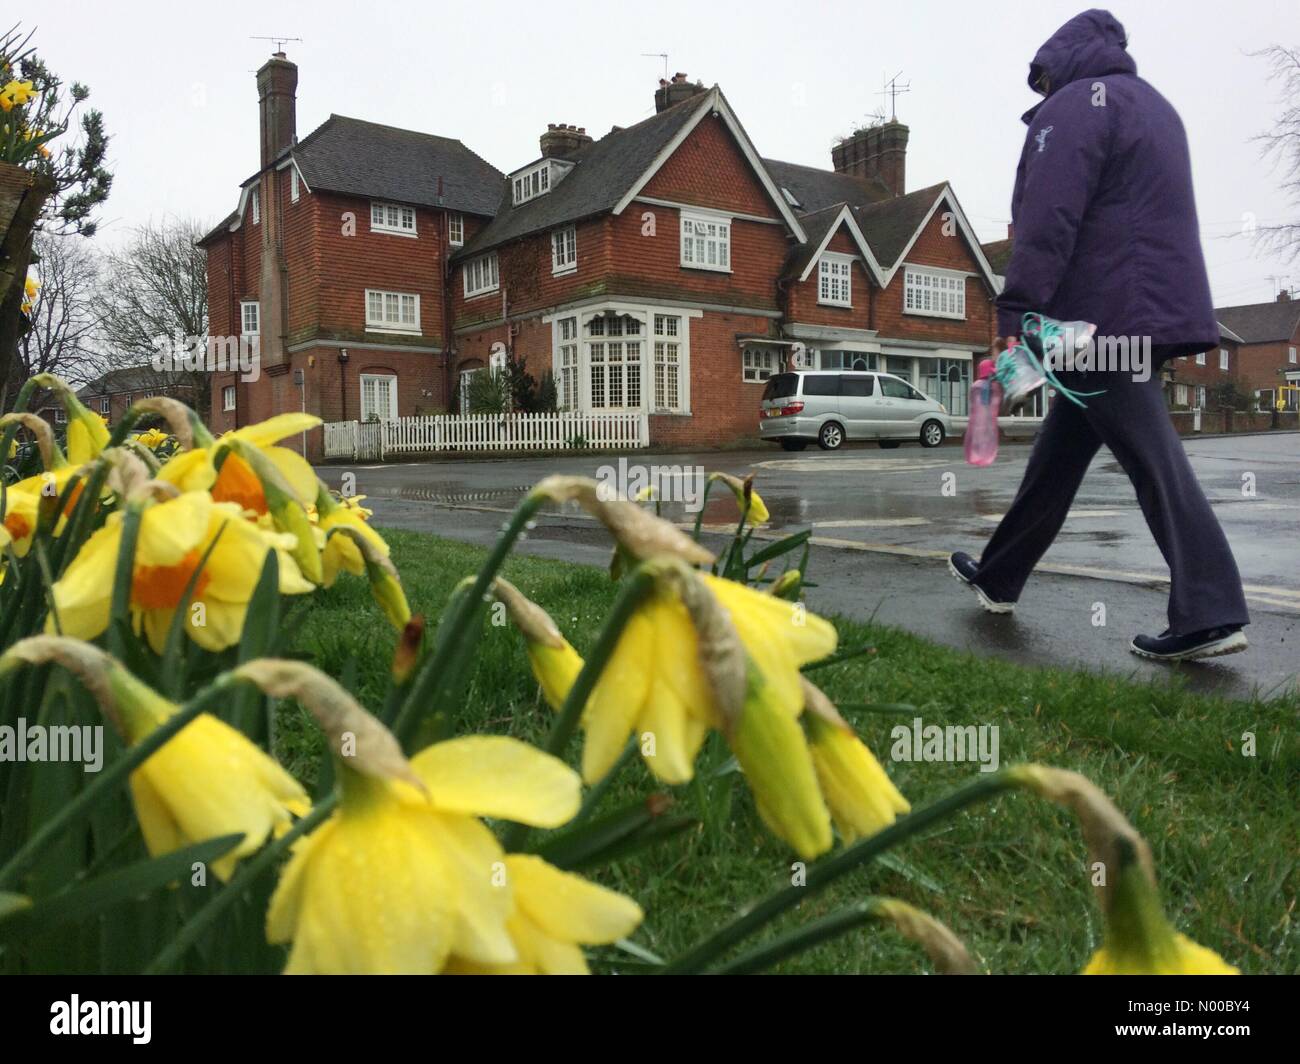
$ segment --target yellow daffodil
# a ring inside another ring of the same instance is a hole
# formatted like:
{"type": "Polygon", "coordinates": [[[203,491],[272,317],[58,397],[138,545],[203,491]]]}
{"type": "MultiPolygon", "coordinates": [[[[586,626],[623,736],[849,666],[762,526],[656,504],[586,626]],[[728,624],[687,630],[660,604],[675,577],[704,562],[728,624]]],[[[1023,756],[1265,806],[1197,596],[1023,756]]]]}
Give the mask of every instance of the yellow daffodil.
{"type": "Polygon", "coordinates": [[[502,846],[478,818],[484,816],[553,828],[571,819],[578,809],[580,784],[576,774],[559,760],[506,737],[466,737],[435,744],[411,759],[410,766],[424,789],[403,780],[364,775],[339,760],[340,807],[325,823],[295,845],[267,913],[267,937],[273,943],[293,943],[285,972],[305,974],[431,974],[441,971],[452,954],[470,964],[510,965],[521,959],[507,926],[514,904],[514,892],[502,846]]]}
{"type": "Polygon", "coordinates": [[[1164,916],[1156,889],[1139,861],[1122,854],[1116,881],[1110,889],[1103,945],[1094,955],[1081,974],[1090,975],[1236,975],[1240,971],[1226,962],[1218,954],[1175,931],[1164,916]]]}
{"type": "Polygon", "coordinates": [[[709,479],[723,482],[736,497],[737,504],[749,523],[755,525],[766,524],[770,519],[770,514],[764,502],[752,485],[753,476],[742,479],[732,475],[718,472],[710,475],[709,479]]]}
{"type": "MultiPolygon", "coordinates": [[[[645,756],[651,771],[664,782],[676,784],[692,779],[694,759],[710,727],[723,727],[701,664],[696,630],[679,594],[661,585],[627,625],[588,702],[584,715],[583,776],[589,784],[601,778],[616,761],[631,733],[652,737],[654,754],[645,756]]],[[[707,574],[697,574],[731,621],[745,650],[765,682],[765,699],[795,721],[803,704],[798,668],[834,652],[837,632],[827,621],[806,612],[803,607],[707,574]]]]}
{"type": "Polygon", "coordinates": [[[34,306],[41,286],[39,281],[29,275],[26,279],[24,287],[24,297],[20,307],[23,314],[30,314],[34,306]]]}
{"type": "Polygon", "coordinates": [[[498,600],[504,604],[512,621],[524,637],[526,652],[534,675],[548,704],[557,712],[561,709],[584,664],[582,658],[563,636],[549,615],[502,577],[494,582],[493,591],[498,600]]]}
{"type": "Polygon", "coordinates": [[[510,964],[478,965],[454,957],[448,971],[485,974],[589,974],[589,968],[580,946],[610,944],[630,934],[642,922],[643,911],[632,899],[592,883],[580,876],[557,869],[538,856],[514,853],[505,857],[505,870],[513,886],[514,907],[505,924],[519,957],[510,964]]]}
{"type": "Polygon", "coordinates": [[[874,834],[893,823],[898,815],[910,812],[910,805],[894,785],[877,759],[822,694],[805,681],[808,696],[806,720],[812,758],[820,786],[836,825],[845,842],[874,834]]]}
{"type": "Polygon", "coordinates": [[[16,486],[11,486],[5,490],[4,517],[0,525],[7,537],[5,547],[11,544],[17,557],[25,557],[29,549],[39,518],[40,497],[18,490],[16,486]]]}
{"type": "Polygon", "coordinates": [[[340,568],[359,574],[364,573],[369,581],[373,597],[393,627],[402,632],[412,615],[397,571],[390,560],[388,544],[366,522],[365,517],[370,512],[361,507],[337,502],[321,484],[316,506],[317,524],[313,532],[326,538],[320,556],[319,569],[324,586],[331,586],[340,568]]]}
{"type": "Polygon", "coordinates": [[[35,94],[33,82],[29,80],[23,81],[11,80],[0,91],[0,109],[6,112],[10,111],[16,106],[21,106],[28,102],[35,94]]]}
{"type": "MultiPolygon", "coordinates": [[[[161,653],[173,617],[188,584],[210,546],[212,550],[194,586],[186,632],[199,646],[215,651],[239,643],[246,612],[269,550],[289,548],[288,537],[269,532],[244,519],[238,506],[216,503],[204,492],[190,492],[170,500],[146,506],[141,515],[130,601],[131,618],[137,631],[143,631],[154,650],[161,653]]],[[[94,639],[107,628],[117,556],[122,542],[122,511],[117,511],[88,539],[62,577],[53,586],[54,603],[63,632],[85,639],[94,639]]],[[[311,590],[287,555],[280,555],[280,591],[292,594],[311,590]]]]}
{"type": "Polygon", "coordinates": [[[30,379],[37,385],[53,392],[65,410],[67,417],[67,456],[72,465],[79,466],[98,456],[107,445],[110,437],[105,419],[85,407],[68,384],[54,374],[39,374],[30,379]]]}
{"type": "Polygon", "coordinates": [[[158,428],[152,428],[132,435],[135,441],[151,450],[155,450],[171,437],[168,433],[158,428]]]}
{"type": "MultiPolygon", "coordinates": [[[[236,846],[211,865],[221,880],[228,880],[238,860],[258,850],[270,835],[283,833],[290,825],[293,815],[303,815],[311,805],[305,792],[276,762],[235,729],[209,714],[200,714],[147,759],[129,776],[130,790],[145,843],[151,855],[166,854],[204,840],[231,835],[244,836],[236,846]]],[[[0,660],[0,676],[20,664],[42,664],[53,660],[78,675],[129,744],[135,746],[175,715],[179,708],[139,680],[116,660],[94,646],[65,636],[31,636],[14,645],[0,660]]]]}

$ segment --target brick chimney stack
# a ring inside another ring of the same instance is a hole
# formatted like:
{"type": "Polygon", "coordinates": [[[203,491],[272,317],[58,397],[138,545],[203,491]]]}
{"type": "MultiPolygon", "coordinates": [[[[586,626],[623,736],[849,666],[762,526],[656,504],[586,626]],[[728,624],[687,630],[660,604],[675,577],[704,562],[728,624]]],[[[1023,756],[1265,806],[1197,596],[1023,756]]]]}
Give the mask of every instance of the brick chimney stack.
{"type": "Polygon", "coordinates": [[[879,178],[896,198],[906,192],[905,181],[906,152],[910,129],[895,119],[857,131],[832,148],[833,169],[837,172],[850,174],[865,179],[879,178]]]}
{"type": "Polygon", "coordinates": [[[660,79],[659,86],[655,94],[656,114],[680,102],[707,91],[702,83],[690,83],[687,79],[687,73],[677,72],[670,81],[660,79]]]}
{"type": "Polygon", "coordinates": [[[1281,303],[1290,302],[1292,298],[1291,292],[1287,289],[1284,288],[1279,291],[1275,301],[1281,303]]]}
{"type": "Polygon", "coordinates": [[[570,157],[582,148],[593,142],[593,138],[586,133],[585,127],[561,124],[548,124],[547,131],[541,135],[539,142],[542,156],[547,158],[556,157],[565,158],[570,157]]]}
{"type": "Polygon", "coordinates": [[[296,143],[296,89],[299,69],[281,52],[275,52],[258,71],[256,76],[259,98],[260,140],[260,162],[264,169],[284,150],[296,143]]]}

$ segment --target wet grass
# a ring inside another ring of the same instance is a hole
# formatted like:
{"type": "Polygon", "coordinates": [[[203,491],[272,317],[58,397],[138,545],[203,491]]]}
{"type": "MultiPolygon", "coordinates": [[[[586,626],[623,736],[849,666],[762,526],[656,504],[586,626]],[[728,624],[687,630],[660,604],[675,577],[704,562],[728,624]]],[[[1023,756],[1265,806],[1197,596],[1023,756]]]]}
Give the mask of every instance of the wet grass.
{"type": "MultiPolygon", "coordinates": [[[[874,653],[818,671],[815,679],[839,704],[910,702],[927,724],[997,725],[1001,765],[1034,760],[1080,771],[1106,790],[1152,844],[1168,913],[1179,929],[1248,972],[1300,972],[1296,901],[1300,877],[1300,749],[1296,729],[1300,700],[1239,701],[1193,694],[1178,683],[1132,683],[1109,676],[1062,670],[1028,669],[940,647],[896,629],[838,621],[842,646],[872,645],[874,653]]],[[[1082,969],[1102,933],[1082,840],[1070,816],[1025,794],[1012,794],[970,809],[839,882],[778,922],[773,932],[812,920],[869,894],[891,894],[918,905],[949,924],[989,972],[1066,973],[1082,969]]],[[[634,941],[664,958],[679,954],[755,901],[790,883],[792,856],[760,824],[742,780],[724,771],[729,753],[715,735],[702,753],[695,782],[672,792],[678,810],[700,821],[692,831],[590,874],[601,882],[636,897],[648,914],[634,941]]],[[[383,696],[393,640],[361,580],[346,580],[308,604],[291,643],[374,707],[383,696]]],[[[487,627],[459,731],[503,733],[540,743],[551,723],[513,629],[487,627]]],[[[514,557],[505,574],[548,610],[580,651],[591,645],[615,592],[606,574],[593,568],[514,557]]],[[[457,580],[481,564],[482,550],[418,533],[386,532],[414,609],[435,617],[457,580]]],[[[867,926],[784,963],[781,972],[918,972],[929,968],[915,948],[880,926],[867,926]]],[[[978,765],[892,761],[891,729],[912,717],[846,712],[915,808],[976,777],[978,765]]],[[[310,775],[320,751],[313,732],[290,713],[279,720],[276,751],[299,775],[310,775]]],[[[602,806],[609,809],[662,789],[635,760],[620,772],[602,806]]],[[[609,949],[596,955],[596,966],[628,969],[627,957],[609,949]]]]}

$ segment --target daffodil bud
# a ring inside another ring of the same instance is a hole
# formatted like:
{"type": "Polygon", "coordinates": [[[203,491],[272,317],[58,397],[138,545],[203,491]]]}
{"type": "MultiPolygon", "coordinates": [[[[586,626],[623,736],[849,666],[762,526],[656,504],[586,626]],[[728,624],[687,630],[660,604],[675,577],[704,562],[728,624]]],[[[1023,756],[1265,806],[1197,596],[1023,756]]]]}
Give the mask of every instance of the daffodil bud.
{"type": "Polygon", "coordinates": [[[343,765],[364,776],[380,780],[393,779],[403,780],[422,790],[423,786],[392,734],[381,722],[362,707],[334,680],[308,665],[295,661],[268,658],[251,661],[237,667],[232,674],[235,679],[248,681],[268,695],[279,698],[294,698],[311,713],[326,736],[330,749],[343,765]]]}
{"type": "Polygon", "coordinates": [[[964,945],[947,926],[929,914],[897,899],[881,898],[873,902],[873,909],[878,916],[889,921],[905,937],[920,944],[934,964],[938,973],[963,975],[978,974],[978,968],[964,945]]]}
{"type": "Polygon", "coordinates": [[[423,616],[414,614],[403,627],[395,649],[391,672],[394,683],[399,686],[408,680],[418,663],[420,650],[422,644],[425,624],[423,616]]]}
{"type": "Polygon", "coordinates": [[[69,385],[59,377],[49,373],[35,375],[31,379],[37,386],[51,391],[57,396],[67,415],[67,442],[69,458],[74,465],[79,465],[95,457],[107,446],[110,436],[103,418],[87,409],[69,385]]]}
{"type": "Polygon", "coordinates": [[[561,475],[552,475],[534,487],[532,494],[543,496],[557,502],[575,502],[598,519],[633,557],[642,560],[662,556],[677,557],[691,564],[710,565],[716,560],[715,556],[680,529],[633,502],[626,500],[601,498],[595,479],[561,475]]]}
{"type": "Polygon", "coordinates": [[[523,635],[531,668],[548,704],[557,711],[562,707],[583,666],[583,659],[567,641],[546,611],[523,595],[512,583],[499,577],[494,581],[493,595],[504,605],[511,620],[523,635]]]}
{"type": "Polygon", "coordinates": [[[730,489],[735,497],[740,510],[751,524],[764,524],[770,520],[770,514],[763,500],[753,488],[753,473],[743,479],[721,472],[716,472],[709,475],[709,481],[720,481],[730,489]]]}
{"type": "Polygon", "coordinates": [[[802,589],[802,574],[797,568],[783,573],[769,586],[769,593],[775,597],[789,601],[796,601],[802,589]]]}

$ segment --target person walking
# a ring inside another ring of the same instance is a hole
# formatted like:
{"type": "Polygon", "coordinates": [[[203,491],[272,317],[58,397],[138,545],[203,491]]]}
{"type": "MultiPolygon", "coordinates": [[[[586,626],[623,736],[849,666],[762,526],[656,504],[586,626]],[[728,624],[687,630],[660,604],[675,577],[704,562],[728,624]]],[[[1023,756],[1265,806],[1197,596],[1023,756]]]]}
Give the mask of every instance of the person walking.
{"type": "Polygon", "coordinates": [[[1164,361],[1213,349],[1220,339],[1199,237],[1186,135],[1175,108],[1137,73],[1122,24],[1106,10],[1091,9],[1069,20],[1039,49],[1030,66],[1029,85],[1046,98],[1022,117],[1028,126],[1012,198],[1013,249],[997,305],[998,335],[991,356],[1014,342],[1026,312],[1097,325],[1097,352],[1135,346],[1127,366],[1065,370],[1056,376],[1076,392],[1103,391],[1079,407],[1059,396],[1044,419],[1016,497],[977,561],[961,551],[949,556],[950,573],[974,590],[985,610],[1010,614],[1032,570],[1056,537],[1092,459],[1104,443],[1131,479],[1146,522],[1171,572],[1167,628],[1160,634],[1134,636],[1130,649],[1140,656],[1169,661],[1211,657],[1246,650],[1249,616],[1236,563],[1224,533],[1196,478],[1167,410],[1158,370],[1164,361]]]}

